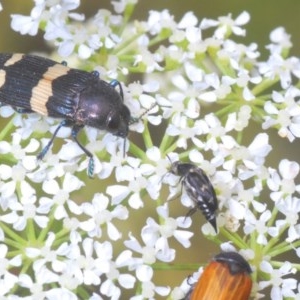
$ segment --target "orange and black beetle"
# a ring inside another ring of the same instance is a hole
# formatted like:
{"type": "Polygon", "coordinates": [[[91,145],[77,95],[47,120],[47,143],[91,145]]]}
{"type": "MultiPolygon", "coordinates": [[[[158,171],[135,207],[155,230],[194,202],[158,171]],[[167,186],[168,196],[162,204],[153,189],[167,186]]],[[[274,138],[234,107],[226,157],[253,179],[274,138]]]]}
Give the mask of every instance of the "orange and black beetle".
{"type": "Polygon", "coordinates": [[[251,292],[252,285],[252,281],[249,275],[252,272],[249,264],[241,255],[235,252],[224,252],[215,256],[209,265],[204,270],[198,281],[185,298],[185,300],[248,300],[251,292]]]}

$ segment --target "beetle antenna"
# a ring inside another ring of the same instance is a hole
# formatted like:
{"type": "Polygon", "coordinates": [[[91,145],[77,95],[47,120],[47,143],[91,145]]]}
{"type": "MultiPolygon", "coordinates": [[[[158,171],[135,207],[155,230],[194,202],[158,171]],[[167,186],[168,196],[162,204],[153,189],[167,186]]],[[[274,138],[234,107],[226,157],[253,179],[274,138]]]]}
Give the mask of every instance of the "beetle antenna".
{"type": "Polygon", "coordinates": [[[145,115],[156,106],[157,106],[157,103],[153,103],[150,107],[143,112],[139,117],[131,117],[130,122],[129,120],[129,125],[131,125],[138,122],[140,119],[141,121],[141,118],[145,115]]]}
{"type": "Polygon", "coordinates": [[[126,138],[124,138],[123,149],[123,158],[125,158],[126,150],[126,138]]]}
{"type": "Polygon", "coordinates": [[[171,165],[173,163],[171,159],[167,153],[166,156],[168,159],[171,165]]]}

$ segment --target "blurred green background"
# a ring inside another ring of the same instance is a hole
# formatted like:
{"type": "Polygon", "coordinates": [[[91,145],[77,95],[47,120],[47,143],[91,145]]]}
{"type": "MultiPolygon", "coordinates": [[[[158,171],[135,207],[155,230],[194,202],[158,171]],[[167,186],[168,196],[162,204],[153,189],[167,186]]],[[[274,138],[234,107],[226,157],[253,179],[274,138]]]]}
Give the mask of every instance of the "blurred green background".
{"type": "MultiPolygon", "coordinates": [[[[281,26],[285,27],[288,33],[292,34],[292,41],[294,45],[293,54],[299,53],[300,41],[297,35],[299,31],[300,1],[296,0],[212,0],[185,0],[184,2],[173,0],[140,0],[134,15],[134,17],[140,20],[144,20],[147,16],[149,10],[157,10],[168,9],[178,21],[184,13],[188,11],[194,11],[196,16],[200,19],[205,18],[216,18],[230,13],[235,17],[245,10],[249,12],[251,16],[251,22],[246,26],[247,34],[245,41],[258,43],[262,47],[269,42],[269,32],[276,27],[281,26]]],[[[4,9],[1,13],[1,25],[0,30],[1,36],[0,51],[23,51],[25,52],[30,51],[43,50],[45,45],[42,40],[42,36],[36,37],[21,36],[17,33],[13,33],[10,29],[10,14],[28,14],[33,6],[33,0],[1,0],[4,9]]],[[[92,16],[99,8],[112,8],[111,1],[105,0],[81,0],[82,5],[79,10],[88,16],[92,16]]]]}
{"type": "MultiPolygon", "coordinates": [[[[146,20],[149,10],[157,10],[168,9],[171,13],[175,15],[175,20],[179,21],[186,11],[193,11],[200,21],[203,18],[215,18],[231,13],[234,19],[244,10],[248,11],[252,17],[250,23],[246,26],[247,34],[246,38],[239,38],[239,40],[246,44],[254,42],[259,45],[259,51],[263,54],[261,59],[266,58],[267,53],[264,48],[270,42],[269,37],[270,32],[276,27],[283,26],[292,37],[291,39],[294,46],[291,51],[292,55],[299,56],[300,50],[300,39],[299,35],[300,21],[300,0],[226,0],[187,0],[183,1],[167,0],[140,0],[133,17],[139,20],[146,20]]],[[[2,0],[3,10],[0,14],[0,52],[22,52],[27,53],[33,51],[50,51],[43,39],[42,34],[34,37],[26,36],[22,36],[18,33],[13,32],[10,28],[10,14],[29,14],[33,4],[33,0],[2,0]]],[[[179,247],[177,255],[179,263],[207,261],[215,254],[220,251],[216,245],[202,238],[200,227],[204,221],[200,214],[195,214],[193,221],[193,228],[195,235],[192,240],[192,248],[187,250],[179,247]]],[[[271,135],[270,143],[274,147],[268,164],[275,167],[280,159],[285,158],[298,161],[300,144],[296,141],[291,144],[277,136],[277,132],[271,135]]],[[[173,286],[180,284],[184,278],[191,273],[186,271],[173,273],[175,272],[162,271],[155,275],[161,277],[156,280],[161,284],[173,286]]],[[[82,0],[82,5],[78,11],[83,12],[88,16],[94,15],[99,8],[105,8],[112,9],[111,1],[103,0],[82,0]]],[[[175,217],[184,209],[178,200],[170,205],[175,209],[170,214],[175,217]]],[[[136,214],[133,219],[137,222],[136,217],[140,218],[140,222],[144,223],[149,213],[144,211],[136,214]]],[[[132,231],[131,224],[128,224],[127,231],[132,231]]],[[[179,245],[176,242],[170,246],[176,247],[179,245]]]]}

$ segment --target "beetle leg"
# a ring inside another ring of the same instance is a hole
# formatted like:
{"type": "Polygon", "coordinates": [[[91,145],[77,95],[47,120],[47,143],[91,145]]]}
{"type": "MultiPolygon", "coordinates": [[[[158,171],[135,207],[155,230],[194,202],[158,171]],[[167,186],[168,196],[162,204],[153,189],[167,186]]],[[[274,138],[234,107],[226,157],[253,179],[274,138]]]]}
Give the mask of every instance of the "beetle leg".
{"type": "Polygon", "coordinates": [[[92,153],[85,148],[79,141],[77,138],[77,136],[79,132],[84,126],[82,125],[74,125],[72,128],[72,137],[77,144],[82,150],[89,158],[88,169],[87,168],[88,176],[91,177],[93,176],[94,168],[94,161],[92,153]]]}
{"type": "Polygon", "coordinates": [[[124,102],[124,96],[122,87],[119,81],[117,80],[112,80],[110,83],[111,86],[115,88],[117,86],[119,87],[120,95],[124,102]]]}
{"type": "Polygon", "coordinates": [[[198,209],[196,205],[195,207],[191,208],[188,212],[185,217],[185,219],[186,221],[186,218],[192,216],[197,210],[198,209]]]}
{"type": "Polygon", "coordinates": [[[54,139],[56,136],[58,132],[61,128],[61,127],[66,126],[68,126],[69,125],[67,120],[65,120],[61,122],[54,132],[52,136],[52,137],[48,143],[37,156],[38,161],[39,160],[43,159],[46,154],[53,143],[54,139]]]}
{"type": "Polygon", "coordinates": [[[22,114],[33,113],[34,111],[30,109],[22,108],[14,107],[12,106],[13,109],[18,113],[22,114]]]}

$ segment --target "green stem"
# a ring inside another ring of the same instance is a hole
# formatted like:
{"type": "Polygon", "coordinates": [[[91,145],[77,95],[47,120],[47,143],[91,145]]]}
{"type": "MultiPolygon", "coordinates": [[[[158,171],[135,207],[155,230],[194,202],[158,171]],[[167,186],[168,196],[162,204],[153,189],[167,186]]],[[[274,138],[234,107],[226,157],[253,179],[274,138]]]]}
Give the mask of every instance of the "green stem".
{"type": "MultiPolygon", "coordinates": [[[[119,57],[128,51],[131,46],[135,44],[137,39],[144,34],[144,32],[140,32],[134,35],[129,39],[125,41],[115,48],[112,52],[112,54],[116,55],[119,57]]],[[[132,61],[134,55],[133,54],[129,55],[128,53],[128,58],[130,57],[132,61]]],[[[122,57],[121,60],[123,60],[122,57]]]]}
{"type": "Polygon", "coordinates": [[[11,118],[9,122],[7,123],[5,127],[1,129],[0,134],[0,140],[5,140],[5,137],[10,134],[8,133],[15,127],[14,124],[14,118],[11,118]]]}
{"type": "Polygon", "coordinates": [[[279,77],[274,78],[276,79],[265,79],[260,83],[255,86],[252,90],[252,94],[256,96],[264,91],[265,91],[269,88],[275,84],[279,81],[279,77]]]}
{"type": "MultiPolygon", "coordinates": [[[[223,108],[215,112],[215,115],[219,117],[226,115],[224,116],[226,116],[230,113],[237,111],[238,107],[237,106],[238,103],[236,102],[232,102],[234,103],[231,103],[223,108]]],[[[221,104],[223,104],[222,101],[221,104]]]]}
{"type": "Polygon", "coordinates": [[[18,244],[17,248],[20,248],[22,244],[24,248],[27,245],[28,241],[23,239],[20,235],[20,234],[15,233],[15,231],[11,230],[10,227],[6,226],[5,224],[1,222],[0,225],[0,226],[5,233],[6,236],[8,236],[18,244]]]}
{"type": "Polygon", "coordinates": [[[153,146],[153,141],[152,141],[150,132],[148,127],[147,120],[145,120],[144,123],[144,131],[142,136],[143,136],[145,147],[146,145],[146,149],[152,148],[153,146]]]}
{"type": "Polygon", "coordinates": [[[40,243],[45,240],[47,235],[52,228],[53,230],[53,226],[54,222],[57,222],[57,220],[55,220],[54,215],[55,210],[56,206],[54,205],[51,210],[49,217],[49,219],[48,223],[46,227],[42,229],[37,238],[37,241],[40,243]]]}
{"type": "MultiPolygon", "coordinates": [[[[125,8],[123,15],[122,25],[123,26],[119,29],[123,31],[124,28],[127,28],[128,23],[133,13],[136,6],[135,4],[129,3],[128,3],[125,8]]],[[[121,35],[121,31],[120,30],[118,35],[121,35]]]]}
{"type": "Polygon", "coordinates": [[[167,147],[169,147],[169,146],[174,140],[174,138],[166,134],[163,137],[163,138],[160,144],[160,151],[163,153],[168,153],[172,151],[166,151],[167,147]]]}
{"type": "Polygon", "coordinates": [[[202,264],[196,263],[176,264],[156,263],[152,265],[152,267],[153,269],[158,271],[171,270],[175,271],[188,270],[198,270],[201,265],[202,264]]]}
{"type": "Polygon", "coordinates": [[[153,45],[161,44],[161,43],[169,38],[170,34],[164,34],[157,36],[151,40],[150,41],[148,46],[149,48],[155,46],[153,45]]]}
{"type": "MultiPolygon", "coordinates": [[[[271,261],[272,266],[276,266],[274,267],[279,268],[283,266],[285,262],[273,261],[271,261]]],[[[293,268],[297,268],[295,269],[300,270],[300,264],[298,264],[292,263],[293,268]]]]}
{"type": "Polygon", "coordinates": [[[168,153],[173,152],[176,148],[177,150],[177,146],[176,143],[174,143],[164,152],[168,153]]]}
{"type": "Polygon", "coordinates": [[[35,231],[35,227],[34,224],[33,219],[29,218],[31,219],[27,219],[26,228],[26,232],[28,240],[31,244],[32,243],[36,241],[35,231]]]}
{"type": "Polygon", "coordinates": [[[221,234],[225,236],[225,237],[236,245],[241,249],[245,249],[249,247],[248,246],[246,242],[236,233],[228,232],[226,229],[222,228],[221,227],[220,232],[221,234]]]}
{"type": "Polygon", "coordinates": [[[268,251],[267,254],[272,257],[275,257],[286,252],[288,252],[292,250],[291,247],[290,243],[284,242],[283,242],[279,244],[271,250],[268,251]]]}
{"type": "Polygon", "coordinates": [[[146,156],[145,151],[144,151],[135,144],[131,142],[130,144],[129,151],[131,153],[136,157],[141,158],[139,159],[145,160],[146,158],[146,156]]]}

